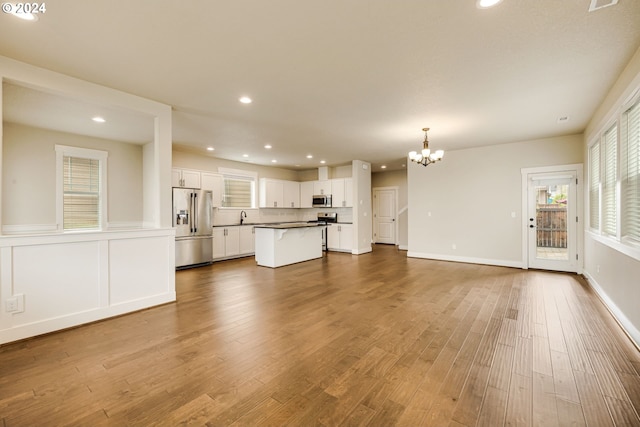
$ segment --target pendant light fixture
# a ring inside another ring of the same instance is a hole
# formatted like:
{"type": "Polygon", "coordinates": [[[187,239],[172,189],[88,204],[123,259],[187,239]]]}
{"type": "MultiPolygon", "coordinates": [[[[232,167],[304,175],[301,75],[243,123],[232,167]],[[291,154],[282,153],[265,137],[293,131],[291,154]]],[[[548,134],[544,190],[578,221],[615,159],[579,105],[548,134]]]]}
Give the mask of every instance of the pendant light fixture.
{"type": "Polygon", "coordinates": [[[432,153],[429,147],[429,143],[427,133],[430,128],[422,128],[425,133],[425,137],[423,143],[423,148],[421,152],[412,151],[408,154],[411,161],[421,164],[425,167],[432,163],[442,160],[444,154],[444,150],[438,150],[432,153]]]}

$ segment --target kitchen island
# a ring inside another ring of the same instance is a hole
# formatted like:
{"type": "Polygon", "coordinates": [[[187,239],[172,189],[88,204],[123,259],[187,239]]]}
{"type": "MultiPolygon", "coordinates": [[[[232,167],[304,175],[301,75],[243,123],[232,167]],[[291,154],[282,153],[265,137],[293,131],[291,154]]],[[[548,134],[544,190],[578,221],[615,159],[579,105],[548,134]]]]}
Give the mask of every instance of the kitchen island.
{"type": "Polygon", "coordinates": [[[322,235],[326,226],[315,223],[288,223],[290,224],[255,225],[255,258],[258,265],[273,268],[323,257],[322,245],[322,235]]]}

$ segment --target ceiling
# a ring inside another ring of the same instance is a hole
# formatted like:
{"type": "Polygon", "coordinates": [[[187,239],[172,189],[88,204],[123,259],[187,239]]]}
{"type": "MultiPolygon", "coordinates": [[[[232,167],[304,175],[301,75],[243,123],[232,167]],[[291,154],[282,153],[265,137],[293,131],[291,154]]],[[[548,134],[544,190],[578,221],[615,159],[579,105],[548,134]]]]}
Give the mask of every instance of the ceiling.
{"type": "MultiPolygon", "coordinates": [[[[422,127],[430,127],[431,148],[449,150],[581,133],[612,84],[640,45],[640,1],[620,0],[616,5],[589,12],[590,0],[506,0],[491,9],[478,9],[474,0],[332,0],[320,2],[293,0],[194,0],[187,2],[172,0],[55,0],[35,22],[22,21],[6,13],[0,13],[0,55],[165,103],[173,107],[173,144],[216,157],[301,170],[317,167],[323,159],[327,165],[340,165],[356,159],[372,162],[375,172],[385,163],[389,170],[403,167],[408,151],[421,149],[422,127]],[[237,102],[243,94],[254,99],[250,105],[237,102]]],[[[10,87],[11,102],[5,97],[5,120],[22,121],[16,110],[30,111],[28,100],[40,97],[21,87],[10,87]]],[[[142,133],[132,136],[135,119],[115,119],[100,125],[130,142],[146,137],[142,133]]],[[[45,114],[61,112],[49,97],[45,114]]],[[[73,114],[90,114],[87,107],[73,114]]]]}

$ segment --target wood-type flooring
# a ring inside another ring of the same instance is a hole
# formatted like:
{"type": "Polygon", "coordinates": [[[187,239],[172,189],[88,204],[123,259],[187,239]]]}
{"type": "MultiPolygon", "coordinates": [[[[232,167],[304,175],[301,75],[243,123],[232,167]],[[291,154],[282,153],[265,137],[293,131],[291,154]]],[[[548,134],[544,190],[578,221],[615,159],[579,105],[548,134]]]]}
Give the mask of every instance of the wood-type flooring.
{"type": "Polygon", "coordinates": [[[372,253],[358,256],[330,252],[321,259],[275,269],[257,267],[252,258],[221,262],[210,266],[176,272],[177,302],[108,320],[0,347],[0,426],[151,426],[200,425],[223,426],[354,426],[359,425],[382,426],[625,426],[640,425],[640,355],[583,279],[577,275],[408,258],[392,246],[376,245],[372,253]]]}

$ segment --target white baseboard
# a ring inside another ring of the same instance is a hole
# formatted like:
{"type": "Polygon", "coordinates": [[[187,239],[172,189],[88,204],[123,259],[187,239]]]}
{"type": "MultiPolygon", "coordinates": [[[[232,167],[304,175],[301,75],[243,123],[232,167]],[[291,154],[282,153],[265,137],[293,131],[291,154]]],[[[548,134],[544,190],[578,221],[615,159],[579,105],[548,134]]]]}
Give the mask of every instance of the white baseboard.
{"type": "Polygon", "coordinates": [[[407,256],[408,257],[430,259],[436,260],[468,263],[475,264],[481,264],[508,267],[519,268],[523,268],[521,261],[502,260],[477,258],[471,257],[462,257],[438,254],[423,253],[412,251],[408,251],[407,256]]]}
{"type": "Polygon", "coordinates": [[[597,282],[594,277],[590,275],[587,271],[583,271],[583,276],[586,278],[589,285],[597,294],[605,306],[616,320],[621,327],[638,348],[640,349],[640,332],[633,323],[632,323],[607,294],[597,282]]]}
{"type": "Polygon", "coordinates": [[[399,245],[398,248],[400,250],[408,251],[408,245],[399,245]]]}
{"type": "Polygon", "coordinates": [[[133,312],[176,301],[176,292],[169,292],[164,294],[153,296],[106,307],[98,308],[35,322],[0,331],[0,344],[3,344],[69,328],[133,312]]]}
{"type": "Polygon", "coordinates": [[[360,249],[354,249],[350,252],[354,255],[358,255],[366,253],[372,252],[372,247],[368,247],[370,248],[360,249]]]}

